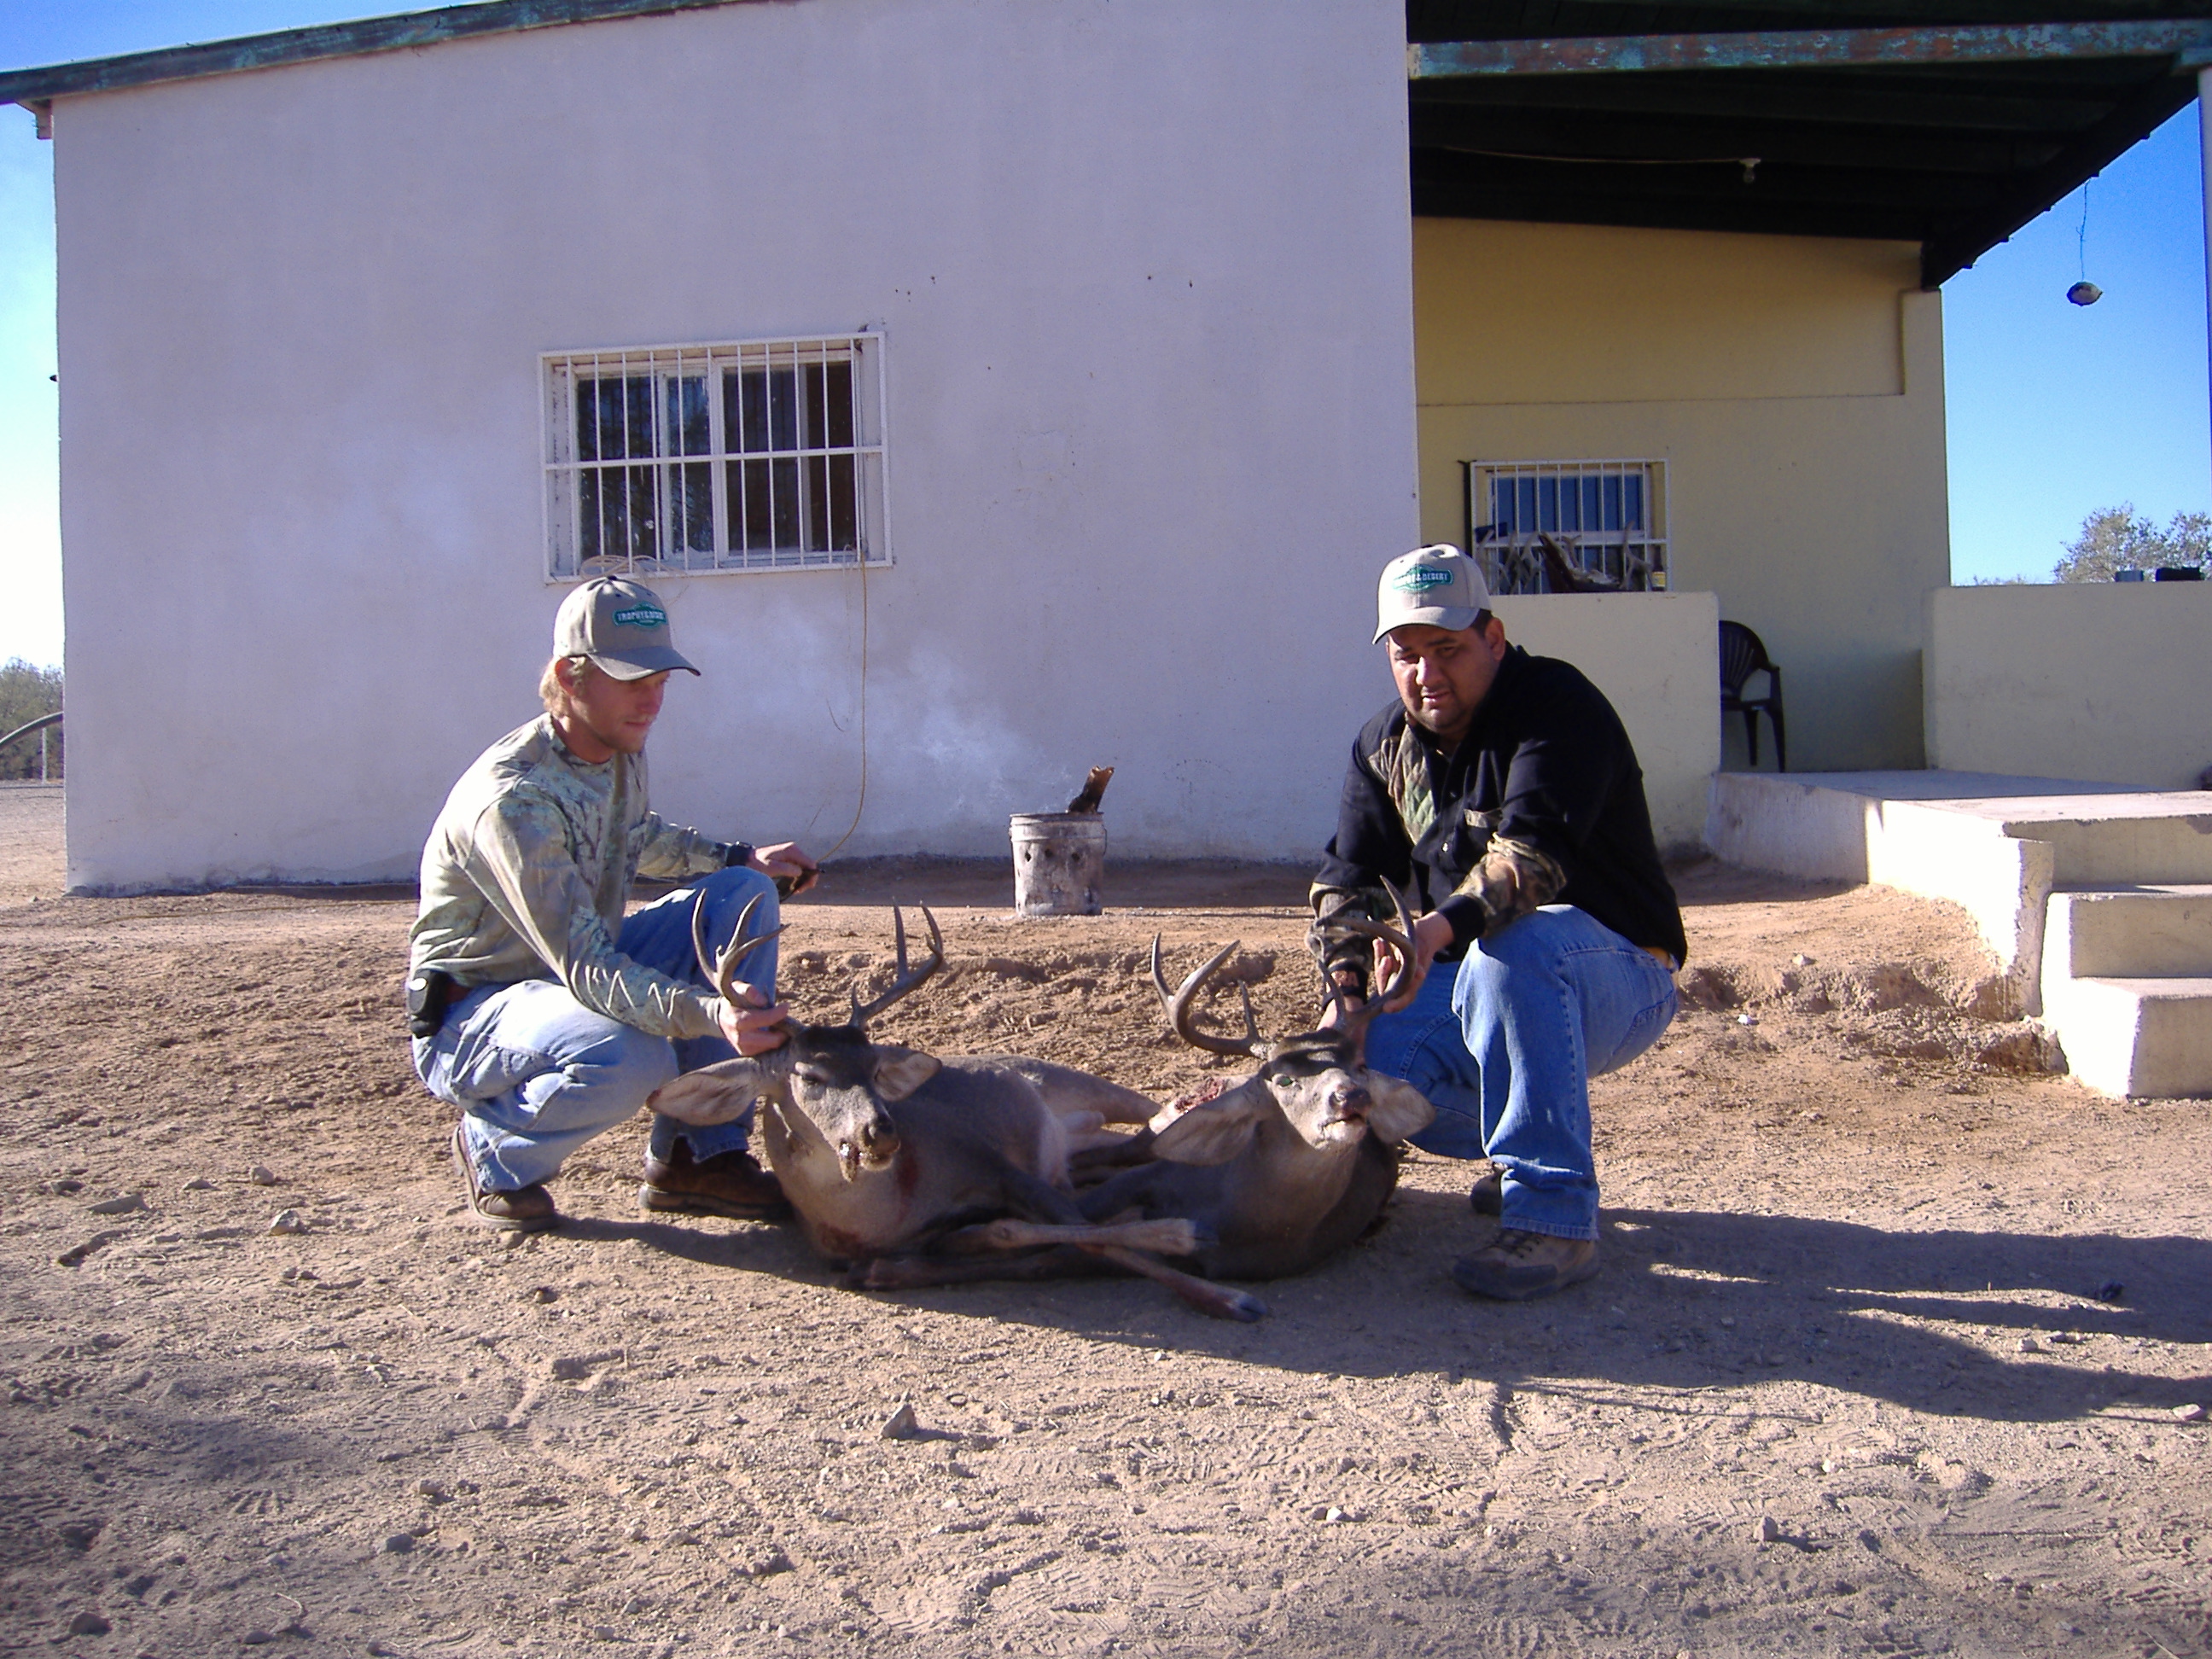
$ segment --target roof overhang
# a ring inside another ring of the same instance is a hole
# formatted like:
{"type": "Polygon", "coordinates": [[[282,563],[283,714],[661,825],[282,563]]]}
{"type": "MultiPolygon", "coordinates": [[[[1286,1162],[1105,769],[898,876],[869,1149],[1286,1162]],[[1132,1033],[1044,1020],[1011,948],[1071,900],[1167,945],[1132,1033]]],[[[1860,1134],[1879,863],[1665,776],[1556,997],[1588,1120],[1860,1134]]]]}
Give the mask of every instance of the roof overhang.
{"type": "Polygon", "coordinates": [[[1953,0],[1949,5],[1784,0],[1711,0],[1686,7],[1656,0],[1561,0],[1546,10],[1554,32],[1535,39],[1515,26],[1526,9],[1508,0],[1409,0],[1409,50],[1413,210],[1425,215],[1887,239],[1920,244],[1923,286],[1936,287],[2144,137],[2195,95],[2194,70],[2212,62],[2212,3],[2126,3],[2126,0],[1953,0]],[[1657,25],[1651,33],[1621,33],[1622,21],[1657,25]]]}
{"type": "MultiPolygon", "coordinates": [[[[2212,64],[2212,0],[1700,0],[1687,5],[1661,0],[1407,0],[1413,206],[1422,215],[1898,240],[1921,246],[1923,285],[1935,288],[2139,142],[2194,95],[2193,70],[2212,64]],[[1532,36],[1523,21],[1540,10],[1547,33],[1532,36]]],[[[484,0],[473,3],[0,74],[0,100],[30,107],[46,137],[53,99],[550,27],[680,13],[763,0],[484,0]]]]}

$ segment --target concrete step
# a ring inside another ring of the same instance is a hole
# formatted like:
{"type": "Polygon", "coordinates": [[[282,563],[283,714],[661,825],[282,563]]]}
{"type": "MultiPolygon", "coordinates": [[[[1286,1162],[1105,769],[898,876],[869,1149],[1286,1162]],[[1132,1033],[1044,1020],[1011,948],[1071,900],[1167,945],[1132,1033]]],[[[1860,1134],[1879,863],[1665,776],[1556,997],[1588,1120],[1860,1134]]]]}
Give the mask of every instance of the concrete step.
{"type": "Polygon", "coordinates": [[[2212,975],[2212,884],[2121,883],[2053,890],[2049,900],[2042,970],[2047,984],[2051,977],[2212,975]]]}
{"type": "Polygon", "coordinates": [[[2212,1096],[2212,975],[2140,976],[2093,975],[2045,981],[2045,1023],[2058,1035],[2073,1074],[2087,1085],[2114,1096],[2175,1097],[2212,1096]]]}

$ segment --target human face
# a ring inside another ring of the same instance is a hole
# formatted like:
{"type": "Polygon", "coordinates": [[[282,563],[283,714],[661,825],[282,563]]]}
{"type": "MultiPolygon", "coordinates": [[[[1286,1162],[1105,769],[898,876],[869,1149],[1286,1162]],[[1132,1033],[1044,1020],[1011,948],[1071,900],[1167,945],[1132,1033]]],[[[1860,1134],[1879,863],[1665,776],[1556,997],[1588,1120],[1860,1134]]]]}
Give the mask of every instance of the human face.
{"type": "Polygon", "coordinates": [[[1454,744],[1467,733],[1508,649],[1502,623],[1492,616],[1482,628],[1451,630],[1425,624],[1407,624],[1394,629],[1387,635],[1389,660],[1402,702],[1412,719],[1442,740],[1454,744]]]}
{"type": "Polygon", "coordinates": [[[595,667],[581,672],[565,661],[556,672],[568,696],[567,710],[555,719],[564,744],[586,763],[602,763],[617,753],[635,754],[643,751],[649,732],[660,710],[668,675],[665,671],[633,680],[620,680],[595,667]]]}

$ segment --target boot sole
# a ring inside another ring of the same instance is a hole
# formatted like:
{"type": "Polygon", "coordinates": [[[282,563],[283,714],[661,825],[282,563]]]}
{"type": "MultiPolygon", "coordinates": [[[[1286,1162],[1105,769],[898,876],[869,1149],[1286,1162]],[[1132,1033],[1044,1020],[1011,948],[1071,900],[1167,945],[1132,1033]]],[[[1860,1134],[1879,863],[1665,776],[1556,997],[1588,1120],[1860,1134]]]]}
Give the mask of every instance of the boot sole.
{"type": "Polygon", "coordinates": [[[476,1184],[473,1171],[462,1148],[462,1131],[456,1127],[450,1147],[453,1168],[464,1188],[465,1205],[476,1224],[491,1230],[505,1232],[526,1233],[550,1231],[558,1226],[560,1219],[558,1212],[535,1218],[500,1217],[488,1213],[480,1206],[483,1195],[476,1184]]]}
{"type": "Polygon", "coordinates": [[[1452,1279],[1465,1291],[1487,1299],[1523,1301],[1544,1297],[1595,1277],[1600,1268],[1600,1260],[1594,1256],[1589,1261],[1576,1268],[1566,1270],[1550,1280],[1520,1286],[1487,1282],[1480,1273],[1462,1272],[1466,1263],[1455,1263],[1451,1270],[1452,1279]]]}
{"type": "Polygon", "coordinates": [[[653,1212],[703,1215],[744,1220],[778,1221],[788,1219],[793,1213],[787,1200],[768,1205],[739,1203],[701,1194],[677,1192],[645,1184],[639,1188],[638,1200],[641,1209],[653,1212]]]}

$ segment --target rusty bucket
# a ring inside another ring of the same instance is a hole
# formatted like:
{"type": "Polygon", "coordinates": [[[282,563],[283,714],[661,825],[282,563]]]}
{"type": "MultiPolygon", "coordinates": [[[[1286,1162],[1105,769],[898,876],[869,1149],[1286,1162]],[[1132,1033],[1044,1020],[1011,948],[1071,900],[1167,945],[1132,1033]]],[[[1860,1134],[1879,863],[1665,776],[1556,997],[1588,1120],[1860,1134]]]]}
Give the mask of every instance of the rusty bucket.
{"type": "Polygon", "coordinates": [[[1102,816],[1093,813],[1013,814],[1010,823],[1014,866],[1016,914],[1022,916],[1094,915],[1101,913],[1108,834],[1102,816]]]}

